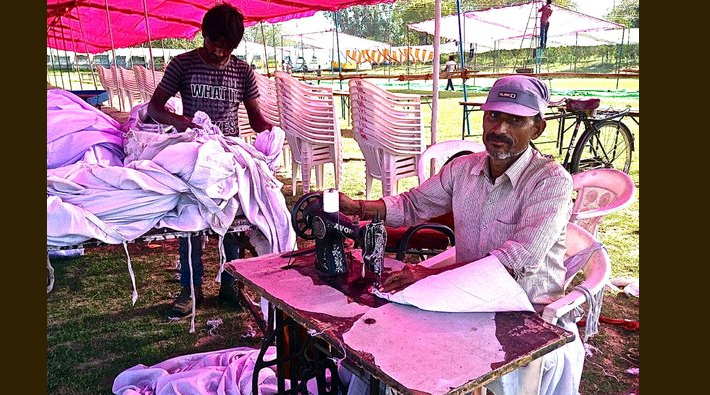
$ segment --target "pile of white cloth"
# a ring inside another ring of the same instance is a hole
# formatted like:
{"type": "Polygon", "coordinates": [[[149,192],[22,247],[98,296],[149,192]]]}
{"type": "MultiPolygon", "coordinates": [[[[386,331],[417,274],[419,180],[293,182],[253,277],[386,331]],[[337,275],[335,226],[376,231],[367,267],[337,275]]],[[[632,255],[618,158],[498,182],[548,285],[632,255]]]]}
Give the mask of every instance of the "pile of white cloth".
{"type": "Polygon", "coordinates": [[[60,89],[49,89],[47,93],[47,168],[52,169],[73,164],[80,161],[84,163],[99,163],[112,166],[121,166],[124,155],[123,150],[123,133],[119,128],[119,123],[109,116],[93,107],[71,92],[60,89]]]}
{"type": "MultiPolygon", "coordinates": [[[[223,236],[239,211],[261,231],[270,245],[270,252],[291,251],[295,245],[295,234],[290,224],[290,214],[281,191],[282,183],[275,177],[271,167],[284,142],[284,132],[278,128],[258,134],[263,152],[237,138],[227,140],[218,130],[209,129],[211,123],[204,113],[198,113],[193,121],[206,127],[173,134],[165,134],[139,149],[123,163],[94,163],[80,160],[61,167],[47,169],[47,246],[69,246],[91,239],[97,239],[110,244],[117,244],[140,237],[154,227],[186,231],[210,229],[223,236]]],[[[53,133],[48,124],[48,165],[50,161],[49,136],[53,133]]],[[[56,105],[50,104],[48,92],[48,115],[56,105]]],[[[56,89],[58,94],[71,93],[56,89]]],[[[123,137],[118,138],[122,145],[123,137]]]]}

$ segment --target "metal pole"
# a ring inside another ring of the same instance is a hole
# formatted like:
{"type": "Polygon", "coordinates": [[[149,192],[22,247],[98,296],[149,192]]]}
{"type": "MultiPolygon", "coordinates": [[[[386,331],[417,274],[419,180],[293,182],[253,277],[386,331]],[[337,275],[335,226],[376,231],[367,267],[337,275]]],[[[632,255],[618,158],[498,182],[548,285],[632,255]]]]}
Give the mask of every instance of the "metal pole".
{"type": "MultiPolygon", "coordinates": [[[[409,30],[407,26],[407,35],[406,33],[407,47],[409,50],[410,46],[409,30]]],[[[407,74],[408,76],[410,72],[409,65],[409,59],[407,59],[407,74]]],[[[407,79],[407,89],[410,89],[410,81],[411,80],[407,79]]]]}
{"type": "Polygon", "coordinates": [[[262,35],[262,41],[264,52],[265,57],[264,61],[266,72],[267,70],[267,76],[271,75],[270,74],[268,63],[268,56],[266,48],[266,40],[263,27],[263,21],[261,21],[260,24],[260,28],[262,35]]]}
{"type": "Polygon", "coordinates": [[[272,41],[274,52],[274,58],[276,63],[275,66],[275,70],[279,69],[278,68],[278,63],[276,55],[277,52],[276,51],[277,46],[276,45],[276,25],[274,24],[272,24],[272,41]]]}
{"type": "Polygon", "coordinates": [[[77,12],[77,19],[79,24],[81,36],[85,46],[87,57],[89,57],[90,73],[92,78],[93,84],[95,89],[98,89],[98,86],[94,72],[95,66],[94,68],[93,58],[90,56],[86,39],[81,18],[78,8],[74,8],[77,12]]]}
{"type": "MultiPolygon", "coordinates": [[[[441,0],[435,0],[435,22],[434,41],[433,45],[434,49],[434,54],[432,87],[431,128],[431,134],[430,141],[433,146],[437,141],[438,106],[439,81],[440,63],[440,31],[441,9],[441,0]]],[[[434,167],[430,165],[430,175],[433,174],[434,167]]]]}
{"type": "MultiPolygon", "coordinates": [[[[80,90],[84,90],[83,88],[83,84],[77,59],[78,51],[77,52],[78,47],[77,47],[75,39],[74,40],[73,30],[70,30],[72,42],[74,50],[75,56],[75,64],[79,80],[80,86],[80,90]]],[[[87,62],[89,59],[88,53],[87,52],[87,62]]]]}
{"type": "MultiPolygon", "coordinates": [[[[59,84],[57,82],[57,77],[55,67],[55,60],[53,55],[52,54],[52,48],[48,48],[50,49],[50,57],[52,72],[52,74],[54,78],[54,86],[59,88],[59,84]]],[[[56,58],[56,62],[57,66],[59,66],[59,62],[58,43],[57,39],[56,34],[56,32],[54,36],[55,42],[55,52],[57,53],[56,58]]]]}
{"type": "Polygon", "coordinates": [[[574,54],[574,58],[573,56],[574,63],[573,72],[575,72],[577,71],[576,67],[577,59],[578,38],[578,33],[575,33],[575,41],[574,54]]]}
{"type": "MultiPolygon", "coordinates": [[[[66,49],[66,39],[64,33],[64,29],[62,21],[60,17],[60,26],[64,48],[65,57],[67,58],[67,69],[68,79],[70,90],[73,90],[73,85],[71,81],[71,68],[69,64],[70,59],[69,58],[68,53],[66,49]]],[[[61,61],[60,63],[60,71],[61,69],[61,61]]]]}
{"type": "Polygon", "coordinates": [[[623,45],[625,34],[625,28],[622,28],[622,36],[621,43],[619,47],[619,57],[617,61],[617,72],[616,87],[617,91],[619,87],[619,79],[618,75],[621,71],[621,66],[623,54],[623,45]]]}
{"type": "MultiPolygon", "coordinates": [[[[151,67],[152,71],[153,81],[157,80],[156,79],[155,70],[155,64],[152,50],[152,46],[151,42],[152,40],[150,32],[148,15],[147,6],[146,0],[143,0],[144,13],[144,17],[146,25],[146,29],[148,41],[149,54],[151,67]]],[[[151,94],[154,92],[150,92],[151,94]]]]}
{"type": "Polygon", "coordinates": [[[113,56],[114,68],[113,72],[115,81],[116,81],[118,86],[119,106],[119,111],[124,111],[123,93],[123,87],[118,75],[118,67],[116,58],[114,42],[113,37],[111,24],[110,15],[108,4],[108,0],[105,0],[105,4],[106,8],[108,28],[112,54],[113,56]]]}
{"type": "Polygon", "coordinates": [[[339,85],[341,90],[343,89],[342,82],[342,67],[340,55],[339,41],[338,26],[338,15],[339,11],[335,11],[335,16],[334,20],[335,28],[335,33],[337,49],[337,55],[339,70],[339,85]]]}
{"type": "MultiPolygon", "coordinates": [[[[465,66],[465,59],[463,49],[463,38],[461,25],[461,21],[460,0],[456,0],[457,14],[458,29],[459,37],[459,50],[461,67],[462,73],[465,66]]],[[[467,94],[466,81],[462,77],[463,98],[464,102],[467,102],[467,94]]],[[[465,121],[466,122],[467,134],[470,134],[470,125],[469,120],[467,115],[465,121]]]]}

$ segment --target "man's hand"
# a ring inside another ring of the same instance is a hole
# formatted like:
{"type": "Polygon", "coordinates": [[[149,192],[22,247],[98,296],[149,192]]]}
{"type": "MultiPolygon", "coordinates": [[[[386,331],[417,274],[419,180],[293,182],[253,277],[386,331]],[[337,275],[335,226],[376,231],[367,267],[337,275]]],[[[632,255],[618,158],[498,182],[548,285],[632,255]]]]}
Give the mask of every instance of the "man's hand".
{"type": "Polygon", "coordinates": [[[192,128],[201,129],[200,126],[192,122],[191,119],[185,116],[174,114],[174,116],[171,120],[171,124],[180,132],[184,132],[188,128],[192,128]]]}
{"type": "Polygon", "coordinates": [[[401,290],[421,279],[437,273],[437,271],[423,266],[407,264],[402,270],[390,274],[383,282],[379,289],[382,292],[396,292],[401,290]]]}

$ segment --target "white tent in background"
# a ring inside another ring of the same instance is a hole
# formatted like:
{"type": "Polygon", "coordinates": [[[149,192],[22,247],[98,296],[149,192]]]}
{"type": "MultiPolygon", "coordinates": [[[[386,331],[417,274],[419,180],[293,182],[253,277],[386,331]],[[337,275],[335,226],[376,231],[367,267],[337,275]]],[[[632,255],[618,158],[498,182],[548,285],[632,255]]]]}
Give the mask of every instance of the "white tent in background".
{"type": "MultiPolygon", "coordinates": [[[[461,15],[461,21],[462,41],[466,44],[466,50],[471,42],[477,45],[477,53],[495,49],[518,49],[531,47],[530,40],[539,33],[536,28],[535,20],[539,3],[532,2],[503,7],[495,7],[479,10],[466,12],[461,15]]],[[[574,45],[574,39],[576,35],[589,34],[597,33],[606,30],[617,30],[618,37],[615,42],[620,43],[622,25],[570,10],[553,4],[553,13],[550,19],[548,46],[569,45],[574,45]],[[568,41],[571,36],[572,44],[562,44],[568,41]]],[[[459,28],[457,15],[441,17],[441,37],[453,40],[459,40],[459,28]]],[[[407,25],[414,30],[434,34],[434,19],[407,25]]],[[[601,42],[589,45],[600,45],[606,43],[601,42]]],[[[638,41],[638,32],[636,36],[638,41]]]]}

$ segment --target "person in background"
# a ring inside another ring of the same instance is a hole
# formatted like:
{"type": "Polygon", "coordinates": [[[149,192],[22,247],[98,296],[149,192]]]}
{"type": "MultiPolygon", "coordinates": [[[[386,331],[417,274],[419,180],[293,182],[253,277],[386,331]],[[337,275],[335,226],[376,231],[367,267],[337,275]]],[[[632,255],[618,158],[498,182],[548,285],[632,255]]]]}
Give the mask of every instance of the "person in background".
{"type": "Polygon", "coordinates": [[[474,56],[474,44],[472,43],[470,43],[469,52],[468,60],[471,62],[474,56]]]}
{"type": "Polygon", "coordinates": [[[320,78],[322,76],[322,72],[321,65],[318,65],[316,72],[316,74],[318,78],[318,84],[319,86],[321,81],[320,78]]]}
{"type": "Polygon", "coordinates": [[[541,15],[540,22],[540,48],[543,49],[546,47],[546,43],[550,24],[549,19],[553,11],[551,7],[552,0],[546,0],[546,4],[541,7],[538,11],[541,15]]]}
{"type": "MultiPolygon", "coordinates": [[[[247,112],[251,128],[258,133],[272,129],[272,125],[264,119],[258,104],[258,92],[253,67],[231,54],[238,45],[244,35],[244,17],[239,10],[228,4],[221,4],[212,8],[204,15],[202,23],[203,46],[175,57],[168,65],[163,78],[156,88],[148,106],[148,114],[159,123],[173,125],[179,132],[199,127],[191,121],[196,111],[204,111],[225,136],[239,136],[237,110],[243,104],[247,112]],[[183,105],[183,115],[175,114],[166,108],[167,101],[179,92],[181,96],[183,105]]],[[[188,263],[188,239],[183,237],[179,239],[180,279],[181,290],[174,302],[170,316],[184,316],[191,312],[190,270],[188,263]]],[[[204,270],[202,261],[203,249],[200,235],[191,238],[193,277],[196,305],[200,305],[204,298],[202,287],[204,270]]],[[[222,272],[219,298],[234,303],[238,302],[233,276],[222,272]]],[[[227,261],[239,258],[240,249],[235,236],[229,233],[224,237],[224,249],[227,261]]]]}
{"type": "Polygon", "coordinates": [[[454,61],[455,57],[454,55],[450,55],[448,60],[445,65],[445,70],[447,74],[447,84],[445,88],[445,90],[449,90],[449,86],[451,88],[450,91],[455,91],[452,79],[452,75],[451,73],[455,71],[457,68],[457,64],[455,60],[454,61]]]}
{"type": "MultiPolygon", "coordinates": [[[[530,146],[530,141],[539,137],[547,126],[543,117],[549,100],[549,92],[544,83],[537,78],[520,75],[499,78],[492,87],[483,106],[483,141],[487,151],[461,156],[444,165],[439,172],[418,186],[398,195],[384,197],[378,200],[354,200],[341,193],[339,201],[341,212],[364,219],[380,218],[390,227],[411,226],[453,211],[456,246],[456,263],[442,268],[430,268],[419,265],[406,265],[402,270],[393,272],[385,277],[379,290],[383,292],[396,292],[423,278],[492,257],[498,260],[523,289],[539,314],[546,305],[564,296],[565,267],[564,263],[566,226],[571,214],[572,182],[570,174],[557,162],[544,156],[530,146]]],[[[584,351],[576,325],[577,315],[560,321],[559,325],[578,335],[574,341],[544,356],[542,362],[544,369],[541,394],[577,394],[584,360],[584,351]]],[[[507,374],[486,386],[496,393],[504,388],[515,393],[518,384],[529,371],[524,367],[507,374]]]]}

